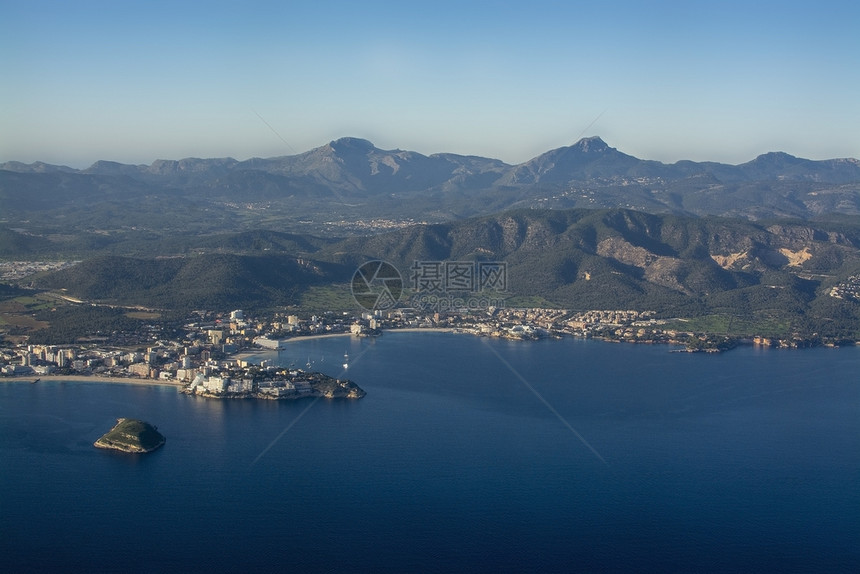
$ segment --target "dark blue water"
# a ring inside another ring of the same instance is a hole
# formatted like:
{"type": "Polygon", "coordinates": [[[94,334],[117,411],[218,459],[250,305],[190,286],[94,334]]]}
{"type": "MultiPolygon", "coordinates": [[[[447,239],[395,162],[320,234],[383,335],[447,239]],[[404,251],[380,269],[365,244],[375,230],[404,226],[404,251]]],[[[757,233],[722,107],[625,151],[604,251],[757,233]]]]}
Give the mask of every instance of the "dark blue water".
{"type": "Polygon", "coordinates": [[[390,333],[377,340],[340,338],[293,342],[279,359],[339,375],[344,352],[350,355],[349,376],[369,393],[361,401],[218,401],[185,396],[170,387],[45,382],[0,384],[0,566],[5,571],[227,572],[250,571],[442,572],[697,571],[848,572],[860,567],[860,348],[782,351],[741,348],[720,356],[671,354],[666,347],[622,345],[576,340],[515,343],[448,334],[390,333]],[[167,445],[146,457],[96,450],[91,444],[121,416],[146,419],[167,435],[167,445]]]}

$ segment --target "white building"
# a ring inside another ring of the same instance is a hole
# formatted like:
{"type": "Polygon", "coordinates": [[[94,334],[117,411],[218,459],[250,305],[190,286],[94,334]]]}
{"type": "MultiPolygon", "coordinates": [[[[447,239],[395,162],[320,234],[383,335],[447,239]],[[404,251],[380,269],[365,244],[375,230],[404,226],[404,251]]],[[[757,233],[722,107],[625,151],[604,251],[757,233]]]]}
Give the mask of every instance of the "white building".
{"type": "Polygon", "coordinates": [[[257,345],[265,348],[272,349],[276,349],[280,346],[280,342],[277,340],[270,339],[266,337],[256,337],[253,342],[257,345]]]}
{"type": "Polygon", "coordinates": [[[204,381],[204,387],[207,391],[215,393],[221,393],[226,392],[229,387],[230,382],[230,378],[214,377],[210,377],[204,381]]]}

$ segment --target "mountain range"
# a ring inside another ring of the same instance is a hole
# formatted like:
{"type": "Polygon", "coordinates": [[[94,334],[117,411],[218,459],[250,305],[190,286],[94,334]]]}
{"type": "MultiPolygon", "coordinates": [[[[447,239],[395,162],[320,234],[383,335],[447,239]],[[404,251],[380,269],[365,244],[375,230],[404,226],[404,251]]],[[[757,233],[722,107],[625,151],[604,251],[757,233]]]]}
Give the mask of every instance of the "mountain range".
{"type": "Polygon", "coordinates": [[[43,229],[74,226],[80,229],[138,228],[154,230],[188,229],[207,230],[229,225],[237,228],[291,230],[336,236],[414,222],[440,222],[493,213],[512,208],[628,208],[653,213],[732,216],[753,220],[772,217],[811,218],[831,213],[860,215],[860,161],[853,159],[807,160],[779,152],[766,153],[742,165],[685,161],[670,164],[639,159],[612,148],[596,136],[547,152],[516,166],[493,159],[444,153],[426,156],[413,151],[381,150],[362,138],[342,138],[299,155],[240,161],[231,158],[159,160],[147,166],[100,161],[82,170],[42,163],[26,164],[11,161],[0,165],[0,226],[25,221],[43,229]]]}
{"type": "MultiPolygon", "coordinates": [[[[510,305],[653,310],[666,317],[727,316],[757,332],[816,334],[860,340],[860,162],[854,159],[808,160],[770,152],[741,165],[683,161],[671,164],[639,159],[609,147],[601,138],[586,138],[514,166],[482,157],[378,149],[365,139],[343,138],[302,154],[275,158],[159,160],[148,166],[100,161],[83,170],[43,164],[0,164],[0,259],[83,259],[79,265],[28,279],[22,287],[59,291],[87,301],[169,310],[295,307],[318,310],[348,309],[353,303],[347,289],[354,270],[369,259],[390,261],[406,276],[414,261],[499,261],[507,264],[510,305]]],[[[51,322],[58,314],[46,310],[38,320],[51,322]]]]}

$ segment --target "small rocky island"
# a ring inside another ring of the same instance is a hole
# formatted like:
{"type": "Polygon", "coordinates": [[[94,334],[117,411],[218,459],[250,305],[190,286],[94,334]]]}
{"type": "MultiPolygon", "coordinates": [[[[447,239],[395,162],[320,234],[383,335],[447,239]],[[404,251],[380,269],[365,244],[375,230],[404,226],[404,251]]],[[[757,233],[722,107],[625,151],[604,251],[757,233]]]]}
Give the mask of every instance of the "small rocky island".
{"type": "Polygon", "coordinates": [[[116,425],[94,443],[94,447],[133,453],[147,453],[155,450],[165,444],[165,437],[153,426],[146,422],[135,419],[119,418],[116,425]]]}

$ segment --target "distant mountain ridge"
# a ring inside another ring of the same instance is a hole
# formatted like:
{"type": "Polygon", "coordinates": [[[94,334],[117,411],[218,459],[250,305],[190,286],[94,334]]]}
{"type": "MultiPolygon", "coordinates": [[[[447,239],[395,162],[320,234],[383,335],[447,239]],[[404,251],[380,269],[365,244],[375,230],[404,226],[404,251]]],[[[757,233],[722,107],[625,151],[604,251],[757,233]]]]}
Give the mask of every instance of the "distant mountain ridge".
{"type": "Polygon", "coordinates": [[[336,220],[359,221],[371,218],[449,220],[523,207],[560,208],[630,208],[653,213],[670,212],[697,215],[720,215],[756,219],[785,216],[807,218],[827,213],[860,214],[860,161],[853,159],[810,160],[772,151],[740,165],[686,161],[669,164],[636,158],[609,146],[599,137],[584,138],[570,146],[553,149],[517,166],[494,159],[445,153],[426,155],[411,151],[379,149],[367,140],[346,137],[297,155],[239,161],[231,158],[158,160],[147,166],[98,161],[84,171],[39,162],[27,165],[17,162],[0,163],[0,209],[16,217],[29,220],[34,211],[68,218],[69,207],[82,202],[114,204],[121,209],[145,199],[167,201],[181,209],[219,206],[247,216],[249,210],[236,205],[267,202],[270,215],[279,209],[299,219],[312,220],[323,214],[336,220]]]}
{"type": "Polygon", "coordinates": [[[501,181],[523,183],[524,174],[532,174],[530,184],[550,177],[557,181],[587,180],[600,174],[604,177],[628,172],[633,175],[681,178],[712,172],[720,179],[749,180],[778,178],[841,183],[860,181],[860,160],[853,158],[814,160],[799,158],[783,152],[767,152],[746,163],[736,165],[682,160],[672,164],[636,158],[607,145],[599,136],[581,138],[573,145],[547,151],[521,164],[511,165],[496,159],[439,152],[428,156],[412,151],[378,149],[367,139],[344,137],[300,154],[267,158],[253,158],[241,161],[229,157],[204,159],[191,157],[177,160],[158,159],[150,165],[136,165],[100,160],[83,170],[40,162],[29,164],[13,161],[0,164],[0,170],[22,173],[83,173],[97,175],[123,175],[143,177],[170,177],[182,174],[222,174],[228,171],[260,171],[272,174],[298,176],[317,175],[331,183],[352,179],[358,188],[370,189],[364,178],[375,176],[382,180],[394,178],[412,183],[409,187],[422,188],[438,185],[465,173],[497,172],[501,181]]]}

